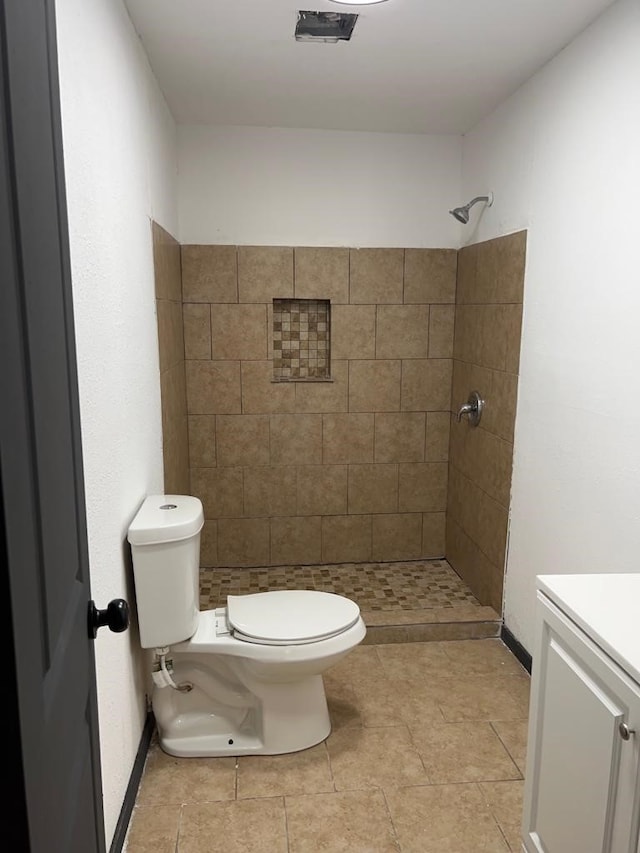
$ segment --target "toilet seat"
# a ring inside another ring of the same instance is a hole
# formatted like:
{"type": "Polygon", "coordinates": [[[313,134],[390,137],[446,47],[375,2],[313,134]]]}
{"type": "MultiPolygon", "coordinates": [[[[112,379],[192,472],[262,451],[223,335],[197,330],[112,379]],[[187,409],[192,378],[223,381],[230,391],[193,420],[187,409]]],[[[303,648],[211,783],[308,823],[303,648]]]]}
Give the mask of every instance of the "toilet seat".
{"type": "Polygon", "coordinates": [[[286,590],[227,597],[227,621],[234,637],[241,641],[265,645],[300,645],[312,643],[339,635],[356,624],[361,613],[356,602],[336,594],[309,590],[286,590]]]}

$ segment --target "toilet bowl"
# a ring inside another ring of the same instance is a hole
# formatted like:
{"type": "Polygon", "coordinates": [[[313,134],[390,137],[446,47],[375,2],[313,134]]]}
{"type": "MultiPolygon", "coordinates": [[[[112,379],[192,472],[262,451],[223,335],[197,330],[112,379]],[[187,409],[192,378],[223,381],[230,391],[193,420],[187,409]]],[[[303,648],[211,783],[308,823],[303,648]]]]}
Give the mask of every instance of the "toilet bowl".
{"type": "Polygon", "coordinates": [[[163,495],[147,497],[130,526],[128,536],[132,551],[141,646],[155,649],[165,670],[155,673],[152,703],[163,750],[175,756],[209,756],[287,753],[307,748],[325,740],[331,729],[322,674],[364,639],[366,630],[356,603],[340,595],[308,590],[287,590],[228,597],[226,607],[199,612],[199,546],[203,517],[201,501],[189,496],[163,495]]]}

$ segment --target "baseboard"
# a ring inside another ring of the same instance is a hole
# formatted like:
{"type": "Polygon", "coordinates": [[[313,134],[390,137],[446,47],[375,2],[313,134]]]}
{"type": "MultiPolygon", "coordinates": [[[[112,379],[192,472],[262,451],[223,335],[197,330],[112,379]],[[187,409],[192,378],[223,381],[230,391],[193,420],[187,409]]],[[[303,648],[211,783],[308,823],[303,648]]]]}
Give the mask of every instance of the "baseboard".
{"type": "Polygon", "coordinates": [[[121,853],[123,848],[142,775],[147,755],[155,726],[154,714],[149,710],[145,723],[134,763],[110,848],[108,853],[121,853]]]}
{"type": "Polygon", "coordinates": [[[509,629],[503,624],[500,635],[502,640],[526,670],[531,674],[532,668],[532,656],[520,642],[515,637],[509,629]]]}

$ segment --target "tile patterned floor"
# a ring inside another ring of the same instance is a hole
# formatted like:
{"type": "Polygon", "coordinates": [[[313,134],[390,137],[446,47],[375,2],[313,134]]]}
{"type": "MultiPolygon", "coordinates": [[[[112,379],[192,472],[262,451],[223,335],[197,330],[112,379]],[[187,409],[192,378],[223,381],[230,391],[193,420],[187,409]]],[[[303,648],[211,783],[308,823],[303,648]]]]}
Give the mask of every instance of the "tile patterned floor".
{"type": "Polygon", "coordinates": [[[413,610],[460,606],[465,605],[480,606],[471,591],[444,559],[440,560],[387,563],[370,563],[248,569],[202,569],[201,574],[201,607],[223,606],[227,595],[286,589],[313,589],[333,592],[354,599],[364,611],[413,610]]]}
{"type": "Polygon", "coordinates": [[[500,617],[492,608],[481,606],[470,590],[446,561],[442,559],[391,563],[370,563],[243,569],[201,569],[200,607],[206,609],[223,605],[228,594],[243,594],[283,589],[316,589],[345,595],[358,603],[368,630],[366,643],[389,643],[483,638],[498,636],[500,629],[500,617]]]}
{"type": "Polygon", "coordinates": [[[130,829],[126,853],[351,853],[502,853],[520,850],[519,841],[530,677],[498,639],[361,646],[329,671],[325,678],[333,729],[326,742],[302,752],[282,756],[198,759],[178,759],[166,755],[154,744],[148,759],[130,829]]]}

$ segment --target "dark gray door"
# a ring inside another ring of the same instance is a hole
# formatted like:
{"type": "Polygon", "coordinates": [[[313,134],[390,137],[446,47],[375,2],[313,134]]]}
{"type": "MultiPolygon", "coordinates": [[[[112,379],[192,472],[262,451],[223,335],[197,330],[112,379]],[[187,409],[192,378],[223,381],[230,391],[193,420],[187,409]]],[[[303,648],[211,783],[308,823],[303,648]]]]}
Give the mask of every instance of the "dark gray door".
{"type": "Polygon", "coordinates": [[[7,647],[15,653],[7,663],[8,678],[15,682],[2,692],[15,731],[12,802],[16,825],[7,813],[3,833],[8,849],[38,853],[90,853],[104,850],[93,650],[87,629],[87,608],[90,597],[66,217],[62,163],[53,0],[0,0],[0,476],[1,480],[0,549],[8,567],[2,579],[5,596],[5,626],[11,629],[7,647]]]}

